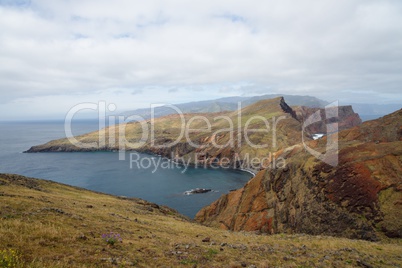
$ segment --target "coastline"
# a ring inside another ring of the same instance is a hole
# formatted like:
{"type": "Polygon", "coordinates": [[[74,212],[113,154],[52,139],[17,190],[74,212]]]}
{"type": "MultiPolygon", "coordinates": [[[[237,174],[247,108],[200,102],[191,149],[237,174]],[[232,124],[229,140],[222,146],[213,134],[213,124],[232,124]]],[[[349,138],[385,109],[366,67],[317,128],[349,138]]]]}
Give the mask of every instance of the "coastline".
{"type": "Polygon", "coordinates": [[[254,177],[256,176],[256,172],[252,171],[254,170],[248,169],[240,168],[237,170],[239,170],[249,173],[254,177]]]}
{"type": "MultiPolygon", "coordinates": [[[[160,152],[156,153],[151,150],[144,149],[146,150],[126,150],[126,153],[130,153],[132,152],[149,155],[153,157],[159,157],[166,160],[181,166],[190,166],[195,168],[199,168],[216,169],[211,164],[207,164],[203,163],[202,165],[194,164],[196,163],[190,162],[186,163],[180,160],[170,157],[172,152],[171,151],[165,155],[161,154],[160,152]]],[[[95,152],[99,152],[118,153],[116,150],[103,148],[104,149],[96,149],[74,150],[62,150],[56,151],[52,150],[40,151],[32,151],[31,148],[21,153],[62,153],[66,152],[70,153],[81,152],[88,153],[95,152]]],[[[255,177],[258,172],[257,170],[247,168],[239,167],[225,167],[221,166],[220,169],[226,169],[237,170],[248,173],[255,177]]]]}

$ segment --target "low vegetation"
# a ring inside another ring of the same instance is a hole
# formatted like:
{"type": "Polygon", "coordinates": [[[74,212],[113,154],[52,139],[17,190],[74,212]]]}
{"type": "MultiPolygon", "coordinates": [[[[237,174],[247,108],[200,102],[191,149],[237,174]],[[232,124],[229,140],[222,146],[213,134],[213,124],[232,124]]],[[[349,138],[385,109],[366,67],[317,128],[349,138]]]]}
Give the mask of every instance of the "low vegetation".
{"type": "Polygon", "coordinates": [[[48,181],[33,179],[15,175],[0,174],[0,267],[233,267],[402,267],[402,241],[397,239],[378,242],[371,242],[321,236],[295,235],[287,234],[265,235],[243,232],[231,232],[203,226],[193,222],[171,209],[141,200],[97,193],[48,181]]]}

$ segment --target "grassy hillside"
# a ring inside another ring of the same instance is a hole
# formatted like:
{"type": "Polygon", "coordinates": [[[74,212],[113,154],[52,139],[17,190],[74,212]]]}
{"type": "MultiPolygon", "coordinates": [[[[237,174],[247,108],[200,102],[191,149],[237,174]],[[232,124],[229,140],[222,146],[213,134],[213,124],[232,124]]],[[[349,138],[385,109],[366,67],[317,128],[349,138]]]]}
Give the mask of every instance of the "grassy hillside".
{"type": "MultiPolygon", "coordinates": [[[[214,165],[247,169],[256,172],[270,165],[270,160],[275,152],[302,142],[302,134],[306,140],[311,140],[314,133],[327,133],[325,121],[310,126],[302,133],[303,121],[318,110],[299,106],[295,112],[282,97],[260,101],[236,111],[229,111],[217,113],[177,114],[169,115],[151,120],[113,125],[101,130],[75,137],[76,143],[66,138],[50,141],[44,144],[31,147],[27,152],[31,153],[36,152],[114,151],[131,150],[156,154],[173,159],[178,162],[191,163],[197,165],[214,165]]],[[[340,129],[354,126],[361,123],[359,116],[353,112],[352,107],[339,107],[339,115],[338,122],[340,129]]],[[[320,110],[323,115],[325,110],[320,110]]]]}
{"type": "Polygon", "coordinates": [[[97,193],[48,181],[40,180],[14,175],[0,174],[0,267],[7,267],[10,263],[20,267],[204,267],[356,267],[402,267],[402,240],[388,240],[376,243],[364,241],[320,236],[294,235],[261,235],[243,232],[235,233],[203,226],[192,222],[170,209],[138,199],[130,199],[97,193]],[[120,236],[121,240],[112,245],[101,236],[111,232],[120,236]]]}
{"type": "Polygon", "coordinates": [[[170,115],[152,120],[110,126],[102,130],[74,137],[81,143],[88,146],[77,146],[65,138],[51,141],[45,144],[31,147],[27,152],[58,152],[110,150],[114,151],[119,149],[132,150],[157,154],[180,161],[188,162],[199,165],[215,163],[223,166],[227,165],[235,168],[241,162],[244,168],[259,170],[264,163],[262,159],[267,157],[278,148],[284,148],[301,142],[301,134],[302,124],[293,111],[285,102],[283,98],[264,100],[237,111],[230,112],[198,114],[170,115]],[[261,161],[260,165],[256,164],[251,167],[251,161],[254,157],[261,161]]]}

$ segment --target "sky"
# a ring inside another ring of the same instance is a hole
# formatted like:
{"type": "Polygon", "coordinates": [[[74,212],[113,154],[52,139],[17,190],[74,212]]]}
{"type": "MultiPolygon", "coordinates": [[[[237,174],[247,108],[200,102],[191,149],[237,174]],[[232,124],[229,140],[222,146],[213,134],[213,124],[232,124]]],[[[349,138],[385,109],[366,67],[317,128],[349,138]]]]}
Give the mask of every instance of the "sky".
{"type": "Polygon", "coordinates": [[[268,94],[310,95],[329,101],[364,103],[402,103],[402,0],[247,0],[159,1],[113,0],[0,0],[0,120],[27,119],[62,119],[76,104],[104,102],[114,104],[118,111],[149,107],[151,103],[180,103],[231,96],[250,96],[268,94]]]}

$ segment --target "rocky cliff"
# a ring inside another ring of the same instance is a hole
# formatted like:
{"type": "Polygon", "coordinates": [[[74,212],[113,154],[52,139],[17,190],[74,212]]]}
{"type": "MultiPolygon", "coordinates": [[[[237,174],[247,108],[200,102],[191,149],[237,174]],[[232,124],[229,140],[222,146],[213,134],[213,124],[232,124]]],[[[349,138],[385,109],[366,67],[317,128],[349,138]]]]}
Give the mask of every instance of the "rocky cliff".
{"type": "Polygon", "coordinates": [[[351,128],[360,125],[362,121],[359,115],[353,111],[352,106],[340,106],[324,108],[312,108],[303,106],[299,106],[293,108],[298,119],[304,121],[318,112],[319,118],[324,119],[307,126],[306,131],[313,134],[318,133],[327,133],[327,124],[337,123],[338,127],[338,130],[343,130],[351,128]],[[338,116],[330,118],[334,114],[338,116]]]}
{"type": "MultiPolygon", "coordinates": [[[[331,157],[338,157],[338,164],[334,167],[318,160],[306,151],[303,145],[296,145],[276,153],[276,157],[285,157],[286,167],[278,169],[269,168],[260,172],[242,188],[223,196],[208,207],[203,208],[196,216],[196,220],[205,224],[237,231],[241,230],[268,233],[299,233],[332,235],[370,240],[377,240],[383,236],[394,237],[402,237],[402,109],[394,113],[377,120],[365,122],[361,126],[339,132],[338,152],[331,157]]],[[[326,138],[335,140],[336,136],[330,136],[319,140],[306,142],[307,147],[324,153],[328,146],[326,138]]]]}
{"type": "MultiPolygon", "coordinates": [[[[246,168],[257,171],[267,165],[272,153],[281,148],[285,148],[302,142],[302,126],[304,120],[320,108],[298,107],[294,109],[287,104],[282,96],[274,99],[263,100],[236,111],[216,113],[172,115],[145,121],[112,126],[102,130],[75,137],[76,144],[67,139],[54,140],[45,144],[31,147],[27,152],[61,152],[84,151],[112,151],[124,149],[152,153],[168,157],[176,160],[199,165],[214,165],[246,168]]],[[[337,121],[343,128],[355,126],[360,123],[358,115],[354,113],[353,108],[349,107],[339,107],[340,112],[337,121]]],[[[325,123],[317,123],[306,129],[305,138],[310,141],[314,133],[325,133],[327,129],[325,123]]]]}

